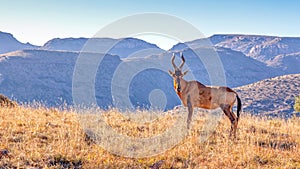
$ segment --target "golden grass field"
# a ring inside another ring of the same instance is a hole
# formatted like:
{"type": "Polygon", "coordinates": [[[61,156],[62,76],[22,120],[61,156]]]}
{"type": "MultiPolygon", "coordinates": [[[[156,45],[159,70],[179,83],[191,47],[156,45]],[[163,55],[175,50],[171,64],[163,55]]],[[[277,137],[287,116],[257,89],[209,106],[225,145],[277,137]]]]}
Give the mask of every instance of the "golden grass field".
{"type": "MultiPolygon", "coordinates": [[[[229,120],[223,116],[216,129],[208,140],[203,143],[198,142],[205,116],[197,114],[194,117],[192,130],[189,135],[181,142],[173,148],[155,156],[140,158],[130,158],[114,155],[107,151],[85,134],[79,121],[81,117],[77,114],[70,110],[47,109],[42,107],[34,108],[20,106],[15,108],[0,108],[0,168],[300,168],[300,118],[295,117],[287,120],[279,119],[271,119],[255,117],[242,113],[239,123],[237,137],[236,141],[228,138],[230,125],[229,120]]],[[[121,116],[113,110],[100,114],[104,121],[118,132],[136,138],[153,136],[163,132],[167,128],[174,122],[175,118],[172,113],[168,113],[150,123],[138,123],[125,118],[121,116]]]]}

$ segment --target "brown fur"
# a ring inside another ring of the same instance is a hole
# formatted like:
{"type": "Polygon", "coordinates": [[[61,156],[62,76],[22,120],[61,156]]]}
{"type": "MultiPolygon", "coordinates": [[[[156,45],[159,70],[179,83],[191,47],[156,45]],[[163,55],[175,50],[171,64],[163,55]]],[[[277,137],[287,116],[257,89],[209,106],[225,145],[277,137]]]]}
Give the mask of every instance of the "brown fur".
{"type": "Polygon", "coordinates": [[[172,60],[172,64],[175,70],[175,72],[170,71],[174,81],[174,88],[176,92],[181,100],[183,105],[188,108],[189,113],[187,123],[187,127],[189,128],[190,123],[193,111],[195,107],[207,109],[212,109],[221,108],[226,116],[228,117],[231,123],[231,128],[230,135],[234,134],[234,138],[236,135],[236,131],[238,123],[238,118],[232,111],[233,106],[238,98],[238,117],[239,113],[241,105],[240,99],[238,97],[237,93],[228,87],[224,87],[214,86],[215,87],[206,86],[197,81],[187,81],[182,78],[187,72],[182,73],[181,68],[185,61],[183,55],[181,56],[183,61],[179,69],[174,63],[174,54],[172,60]],[[177,90],[180,85],[180,91],[177,90]]]}

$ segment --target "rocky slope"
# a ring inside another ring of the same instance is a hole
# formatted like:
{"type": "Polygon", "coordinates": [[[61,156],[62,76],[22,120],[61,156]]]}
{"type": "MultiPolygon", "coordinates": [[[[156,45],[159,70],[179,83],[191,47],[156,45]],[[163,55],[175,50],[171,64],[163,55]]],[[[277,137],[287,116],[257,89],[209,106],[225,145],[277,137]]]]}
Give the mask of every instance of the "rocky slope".
{"type": "Polygon", "coordinates": [[[266,115],[284,117],[291,117],[294,111],[293,108],[295,97],[300,94],[300,74],[292,74],[290,75],[286,75],[264,80],[248,85],[236,88],[236,90],[239,94],[242,100],[243,106],[243,110],[246,112],[250,112],[254,114],[266,115]]]}

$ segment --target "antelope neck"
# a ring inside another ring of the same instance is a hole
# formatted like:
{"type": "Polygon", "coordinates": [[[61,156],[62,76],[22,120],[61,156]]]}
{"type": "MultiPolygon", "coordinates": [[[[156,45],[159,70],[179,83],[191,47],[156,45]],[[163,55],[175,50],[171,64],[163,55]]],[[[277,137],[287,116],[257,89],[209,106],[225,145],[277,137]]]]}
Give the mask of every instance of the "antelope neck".
{"type": "Polygon", "coordinates": [[[186,81],[182,78],[177,78],[179,79],[180,87],[181,89],[179,93],[177,90],[176,88],[175,90],[176,92],[179,97],[182,98],[182,94],[186,86],[186,81]]]}

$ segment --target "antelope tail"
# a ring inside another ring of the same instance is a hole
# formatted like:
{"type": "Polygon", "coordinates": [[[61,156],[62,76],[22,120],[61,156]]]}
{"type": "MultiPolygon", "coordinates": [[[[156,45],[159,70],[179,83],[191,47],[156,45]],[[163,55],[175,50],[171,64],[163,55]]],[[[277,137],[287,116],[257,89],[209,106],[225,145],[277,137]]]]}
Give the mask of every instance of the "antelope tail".
{"type": "Polygon", "coordinates": [[[240,113],[242,106],[241,100],[237,94],[236,93],[237,103],[237,121],[239,119],[240,113]]]}

